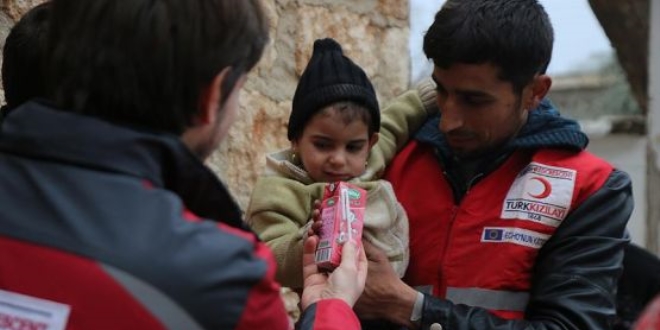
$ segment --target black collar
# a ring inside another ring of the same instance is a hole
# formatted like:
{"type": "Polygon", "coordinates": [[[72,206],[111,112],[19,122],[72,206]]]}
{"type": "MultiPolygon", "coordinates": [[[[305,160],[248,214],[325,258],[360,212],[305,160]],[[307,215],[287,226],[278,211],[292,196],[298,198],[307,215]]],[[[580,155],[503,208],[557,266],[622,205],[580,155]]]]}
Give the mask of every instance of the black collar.
{"type": "Polygon", "coordinates": [[[93,168],[97,170],[119,173],[147,180],[154,185],[174,192],[181,198],[188,209],[197,215],[206,218],[219,220],[235,227],[244,228],[241,210],[224,185],[206,166],[193,155],[176,135],[148,133],[116,125],[95,118],[59,111],[41,102],[32,101],[25,104],[11,112],[3,123],[0,133],[0,151],[21,156],[93,168]]]}

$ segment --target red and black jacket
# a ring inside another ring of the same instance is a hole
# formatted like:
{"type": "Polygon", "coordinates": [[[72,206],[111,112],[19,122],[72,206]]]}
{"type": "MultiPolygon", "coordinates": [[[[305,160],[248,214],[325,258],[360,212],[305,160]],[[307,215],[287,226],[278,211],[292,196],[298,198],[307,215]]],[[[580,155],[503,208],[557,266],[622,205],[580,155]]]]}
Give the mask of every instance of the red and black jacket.
{"type": "MultiPolygon", "coordinates": [[[[11,297],[25,297],[45,300],[70,307],[66,329],[287,329],[289,324],[274,276],[275,265],[269,250],[250,232],[243,228],[240,210],[221,182],[174,136],[144,133],[91,118],[58,111],[36,102],[29,102],[6,117],[0,133],[0,240],[0,302],[12,305],[11,297]]],[[[340,329],[358,326],[349,306],[337,300],[328,300],[311,307],[302,318],[309,329],[340,329]],[[338,315],[332,321],[317,316],[327,314],[338,315]]],[[[32,306],[28,303],[14,315],[0,308],[0,320],[26,321],[19,318],[32,306]]]]}
{"type": "Polygon", "coordinates": [[[528,123],[514,140],[493,155],[485,155],[475,172],[466,177],[461,175],[461,163],[454,160],[438,128],[438,118],[431,119],[412,142],[396,156],[386,175],[408,215],[410,223],[411,261],[405,281],[427,293],[422,316],[423,329],[437,322],[447,329],[465,330],[480,329],[504,330],[589,329],[610,329],[614,320],[616,283],[622,269],[622,257],[628,241],[625,227],[633,207],[630,179],[626,174],[583,150],[588,142],[575,123],[562,117],[545,101],[540,108],[531,111],[528,123]],[[549,191],[562,187],[560,202],[549,191]]]}

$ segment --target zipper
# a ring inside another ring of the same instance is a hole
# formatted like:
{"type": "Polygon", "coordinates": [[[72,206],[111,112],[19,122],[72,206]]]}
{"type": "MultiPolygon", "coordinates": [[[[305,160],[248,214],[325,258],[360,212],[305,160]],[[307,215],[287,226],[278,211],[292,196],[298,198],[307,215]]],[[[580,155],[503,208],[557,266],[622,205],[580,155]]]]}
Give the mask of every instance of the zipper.
{"type": "Polygon", "coordinates": [[[452,188],[452,192],[454,195],[454,204],[452,207],[447,233],[445,233],[444,246],[442,250],[441,263],[438,270],[440,286],[437,293],[443,296],[445,295],[447,286],[445,272],[445,265],[447,261],[448,250],[451,245],[453,226],[459,211],[460,211],[463,198],[460,192],[460,186],[458,189],[454,178],[444,169],[443,174],[452,188]]]}
{"type": "Polygon", "coordinates": [[[458,205],[462,199],[463,195],[461,191],[461,187],[460,186],[453,176],[448,173],[447,170],[443,170],[443,174],[450,186],[453,194],[454,205],[458,205]]]}
{"type": "Polygon", "coordinates": [[[447,261],[446,258],[448,254],[448,249],[451,244],[452,232],[453,227],[457,214],[460,209],[460,205],[455,204],[452,208],[449,226],[446,234],[445,235],[445,242],[441,258],[442,261],[438,270],[439,273],[440,287],[436,289],[439,291],[437,293],[442,295],[444,298],[446,291],[447,283],[445,273],[445,265],[447,261]]]}
{"type": "Polygon", "coordinates": [[[466,197],[469,193],[474,184],[476,184],[477,180],[481,179],[485,174],[482,172],[481,172],[472,177],[468,182],[466,186],[466,190],[465,195],[466,197]]]}
{"type": "MultiPolygon", "coordinates": [[[[443,249],[442,264],[440,265],[439,274],[441,288],[437,289],[445,291],[441,293],[446,293],[446,286],[447,288],[446,277],[444,274],[445,265],[447,261],[448,250],[451,245],[451,243],[453,236],[453,227],[464,200],[467,196],[472,188],[480,178],[484,177],[484,173],[479,173],[467,182],[465,194],[458,199],[459,196],[454,196],[454,204],[452,207],[450,221],[447,233],[445,236],[445,245],[443,249]]],[[[442,171],[451,186],[455,188],[455,181],[451,178],[446,171],[442,171]]],[[[455,195],[457,191],[453,188],[455,195]]]]}

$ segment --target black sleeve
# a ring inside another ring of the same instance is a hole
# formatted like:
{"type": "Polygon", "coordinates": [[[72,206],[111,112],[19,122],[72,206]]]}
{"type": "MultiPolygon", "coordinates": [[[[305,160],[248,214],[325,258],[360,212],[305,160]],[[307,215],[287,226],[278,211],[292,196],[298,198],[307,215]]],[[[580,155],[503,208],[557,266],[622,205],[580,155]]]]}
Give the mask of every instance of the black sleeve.
{"type": "Polygon", "coordinates": [[[551,330],[590,330],[611,329],[615,314],[615,298],[617,282],[621,272],[624,249],[628,244],[626,225],[633,208],[631,181],[626,173],[614,170],[602,188],[587,199],[568,216],[552,237],[540,250],[533,273],[533,280],[524,320],[506,320],[498,317],[481,308],[453,304],[449,301],[426,295],[422,320],[422,329],[427,329],[432,323],[439,323],[444,329],[461,330],[551,330]]]}
{"type": "Polygon", "coordinates": [[[637,245],[631,243],[626,249],[623,261],[623,272],[619,280],[617,294],[617,320],[615,329],[630,329],[644,309],[652,300],[656,295],[660,294],[660,258],[649,251],[637,245]]]}

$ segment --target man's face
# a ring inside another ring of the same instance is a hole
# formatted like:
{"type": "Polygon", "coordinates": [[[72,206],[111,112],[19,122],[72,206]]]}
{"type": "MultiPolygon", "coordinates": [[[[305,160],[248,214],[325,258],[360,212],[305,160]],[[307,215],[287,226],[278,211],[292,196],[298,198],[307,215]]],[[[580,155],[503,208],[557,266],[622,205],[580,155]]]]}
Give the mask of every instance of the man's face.
{"type": "Polygon", "coordinates": [[[527,120],[528,110],[523,108],[523,100],[531,94],[531,88],[527,87],[523,90],[522,95],[515,94],[511,83],[503,81],[498,78],[498,69],[491,64],[459,64],[453,65],[447,69],[435,67],[433,77],[437,85],[437,101],[441,114],[439,128],[444,134],[448,144],[456,156],[463,158],[477,157],[498,147],[513,137],[527,120]]]}
{"type": "MultiPolygon", "coordinates": [[[[184,143],[203,161],[207,159],[218,147],[220,143],[224,138],[235,121],[238,113],[239,107],[240,94],[247,78],[243,74],[237,81],[229,95],[226,95],[224,101],[217,110],[210,111],[217,111],[214,121],[207,124],[201,125],[184,133],[183,138],[184,143]]],[[[216,86],[219,92],[220,85],[216,86]]]]}
{"type": "Polygon", "coordinates": [[[236,82],[230,93],[226,98],[224,104],[222,104],[217,117],[217,130],[213,141],[214,145],[213,149],[216,149],[220,143],[228,133],[230,128],[236,120],[238,114],[240,97],[242,89],[247,79],[247,75],[243,74],[236,82]]]}

